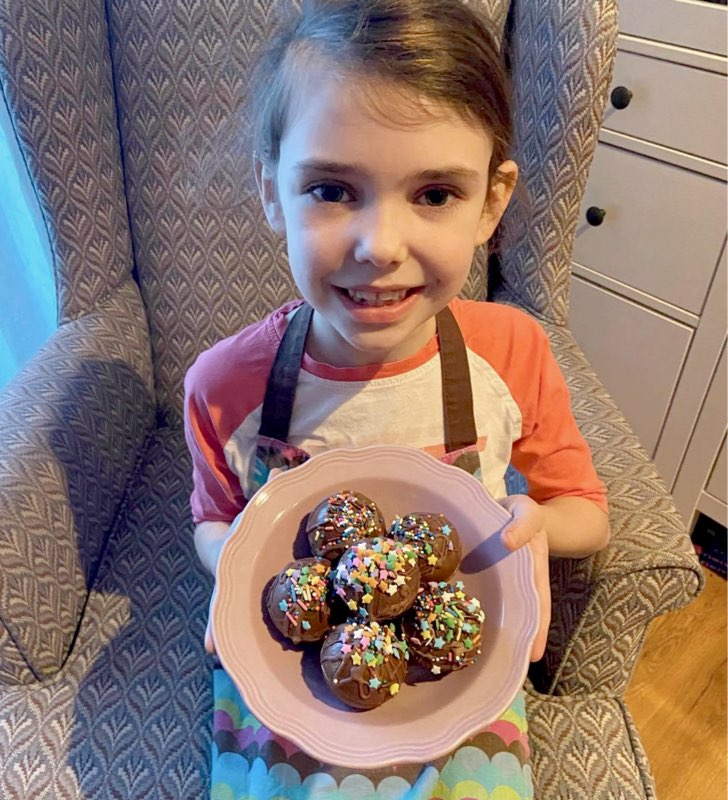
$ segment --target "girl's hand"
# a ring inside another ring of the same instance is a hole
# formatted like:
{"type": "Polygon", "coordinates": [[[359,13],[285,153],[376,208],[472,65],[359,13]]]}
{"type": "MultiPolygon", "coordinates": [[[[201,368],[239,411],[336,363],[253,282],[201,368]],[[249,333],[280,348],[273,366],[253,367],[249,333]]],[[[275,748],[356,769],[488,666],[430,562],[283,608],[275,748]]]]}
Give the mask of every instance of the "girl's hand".
{"type": "Polygon", "coordinates": [[[542,507],[526,495],[512,495],[498,500],[499,504],[513,515],[513,520],[505,526],[501,535],[503,543],[509,550],[514,551],[525,545],[529,545],[534,563],[534,578],[540,609],[540,621],[532,647],[531,661],[539,661],[543,656],[545,651],[551,615],[551,597],[549,571],[549,548],[545,525],[546,515],[542,507]]]}
{"type": "MultiPolygon", "coordinates": [[[[216,569],[222,547],[232,531],[236,526],[240,517],[240,513],[228,526],[224,523],[216,523],[217,527],[213,528],[208,524],[211,529],[205,540],[205,544],[197,545],[202,561],[216,578],[216,569]],[[201,548],[204,548],[204,552],[200,553],[201,548]]],[[[216,655],[216,647],[212,630],[212,607],[215,599],[217,584],[215,583],[210,598],[207,623],[204,639],[204,645],[206,652],[212,655],[216,655]]],[[[278,468],[272,468],[268,477],[268,481],[283,470],[278,468]]]]}
{"type": "MultiPolygon", "coordinates": [[[[202,564],[216,580],[217,565],[224,545],[238,521],[239,516],[229,524],[224,522],[210,521],[199,523],[195,530],[195,546],[202,564]]],[[[212,591],[208,609],[208,615],[204,641],[205,650],[215,656],[216,650],[211,623],[211,613],[216,591],[216,582],[212,591]]]]}
{"type": "Polygon", "coordinates": [[[212,607],[215,598],[216,588],[216,584],[212,592],[209,607],[207,624],[204,639],[204,645],[206,652],[212,655],[216,655],[216,648],[212,631],[211,617],[212,607]]]}

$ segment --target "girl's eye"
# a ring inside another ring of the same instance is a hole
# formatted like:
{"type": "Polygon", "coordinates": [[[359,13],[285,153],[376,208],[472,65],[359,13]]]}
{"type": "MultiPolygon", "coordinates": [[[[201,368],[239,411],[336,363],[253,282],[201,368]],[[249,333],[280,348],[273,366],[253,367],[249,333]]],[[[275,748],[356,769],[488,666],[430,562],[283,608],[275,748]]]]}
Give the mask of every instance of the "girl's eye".
{"type": "Polygon", "coordinates": [[[426,190],[422,193],[421,198],[426,205],[434,207],[441,207],[447,205],[455,196],[454,192],[449,189],[440,187],[435,187],[426,190]]]}
{"type": "Polygon", "coordinates": [[[349,192],[342,186],[335,184],[324,184],[315,185],[308,188],[307,192],[313,195],[323,202],[330,203],[340,203],[351,199],[349,192]]]}

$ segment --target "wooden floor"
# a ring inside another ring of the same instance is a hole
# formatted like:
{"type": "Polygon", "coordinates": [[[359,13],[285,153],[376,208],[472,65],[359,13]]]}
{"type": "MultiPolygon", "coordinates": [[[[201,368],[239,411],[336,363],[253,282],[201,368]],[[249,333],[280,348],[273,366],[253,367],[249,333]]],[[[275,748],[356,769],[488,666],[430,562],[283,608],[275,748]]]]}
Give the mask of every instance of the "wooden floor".
{"type": "Polygon", "coordinates": [[[656,781],[658,800],[723,800],[727,797],[726,772],[727,747],[726,730],[726,580],[705,569],[706,589],[689,607],[659,618],[652,623],[641,658],[626,694],[627,704],[635,720],[656,781]]]}

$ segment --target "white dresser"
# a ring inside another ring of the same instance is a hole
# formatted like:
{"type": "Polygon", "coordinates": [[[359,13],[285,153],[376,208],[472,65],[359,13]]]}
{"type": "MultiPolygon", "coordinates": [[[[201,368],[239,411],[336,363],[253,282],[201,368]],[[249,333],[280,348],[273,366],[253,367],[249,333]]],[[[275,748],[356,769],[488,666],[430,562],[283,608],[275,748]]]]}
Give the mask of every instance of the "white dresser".
{"type": "Polygon", "coordinates": [[[726,222],[727,218],[726,67],[727,6],[693,0],[621,0],[620,33],[612,89],[586,191],[575,243],[569,324],[594,367],[656,463],[689,527],[700,511],[725,526],[728,516],[726,481],[726,222]]]}

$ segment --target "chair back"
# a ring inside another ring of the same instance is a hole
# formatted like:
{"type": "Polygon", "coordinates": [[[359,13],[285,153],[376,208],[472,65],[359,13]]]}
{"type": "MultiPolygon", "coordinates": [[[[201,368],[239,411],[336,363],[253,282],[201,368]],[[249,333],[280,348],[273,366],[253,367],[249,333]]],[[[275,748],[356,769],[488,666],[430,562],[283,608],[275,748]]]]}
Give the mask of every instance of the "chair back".
{"type": "MultiPolygon", "coordinates": [[[[255,190],[243,108],[253,54],[293,3],[288,0],[213,0],[201,4],[178,0],[6,0],[0,7],[0,80],[50,229],[62,324],[88,312],[134,277],[139,286],[149,322],[158,406],[169,421],[180,421],[184,373],[200,351],[258,319],[297,294],[287,267],[285,245],[268,230],[255,190]]],[[[615,0],[513,0],[508,21],[516,124],[514,152],[525,191],[516,196],[502,223],[502,253],[496,299],[517,303],[547,320],[566,323],[571,252],[578,211],[609,84],[616,31],[615,0]]],[[[486,297],[486,254],[479,251],[465,294],[486,297]]],[[[486,5],[497,36],[506,28],[508,0],[478,0],[486,5]]]]}

